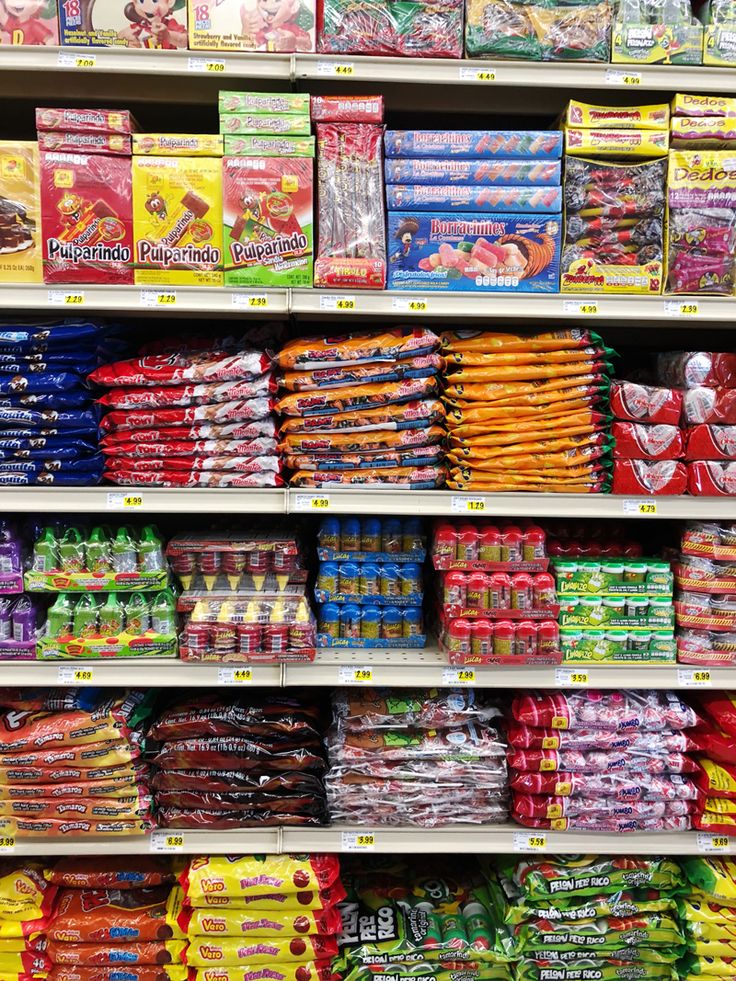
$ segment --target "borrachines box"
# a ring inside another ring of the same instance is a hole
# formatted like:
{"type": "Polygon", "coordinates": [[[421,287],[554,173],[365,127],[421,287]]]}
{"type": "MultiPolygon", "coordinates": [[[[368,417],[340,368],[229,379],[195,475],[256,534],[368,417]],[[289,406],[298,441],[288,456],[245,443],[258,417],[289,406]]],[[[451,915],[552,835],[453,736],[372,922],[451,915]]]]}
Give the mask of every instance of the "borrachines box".
{"type": "Polygon", "coordinates": [[[559,214],[536,217],[505,214],[471,214],[390,212],[388,216],[389,260],[388,288],[450,292],[482,291],[558,292],[561,238],[561,218],[559,214]]]}
{"type": "Polygon", "coordinates": [[[73,154],[41,152],[41,199],[44,281],[48,283],[86,283],[129,284],[133,283],[132,258],[131,164],[130,158],[88,154],[73,154]]]}
{"type": "Polygon", "coordinates": [[[290,158],[224,157],[223,162],[224,252],[225,284],[242,286],[307,287],[312,285],[313,239],[313,161],[309,158],[290,158]]]}
{"type": "Polygon", "coordinates": [[[39,164],[36,144],[29,142],[1,142],[0,147],[0,283],[42,282],[41,215],[39,189],[39,164]]]}
{"type": "Polygon", "coordinates": [[[156,49],[175,49],[187,47],[187,19],[186,0],[131,0],[124,2],[117,0],[60,0],[59,9],[61,44],[88,47],[122,47],[156,49]]]}

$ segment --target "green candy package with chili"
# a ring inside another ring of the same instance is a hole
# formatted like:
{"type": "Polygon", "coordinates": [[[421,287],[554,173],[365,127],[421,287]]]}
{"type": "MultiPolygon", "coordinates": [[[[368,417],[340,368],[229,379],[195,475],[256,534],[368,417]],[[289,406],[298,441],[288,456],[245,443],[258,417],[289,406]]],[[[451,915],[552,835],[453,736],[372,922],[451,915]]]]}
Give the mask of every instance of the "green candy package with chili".
{"type": "Polygon", "coordinates": [[[727,858],[719,858],[693,857],[683,859],[681,864],[688,882],[707,896],[710,901],[736,905],[736,862],[727,858]]]}
{"type": "Polygon", "coordinates": [[[650,859],[627,857],[572,856],[543,861],[525,861],[511,860],[501,868],[503,873],[512,880],[519,893],[528,899],[549,899],[570,896],[595,896],[607,891],[615,892],[632,889],[651,889],[667,893],[679,888],[684,884],[678,864],[668,858],[654,858],[650,859]]]}
{"type": "Polygon", "coordinates": [[[562,951],[578,950],[578,949],[615,951],[622,947],[669,947],[683,945],[684,939],[676,921],[666,914],[652,913],[644,917],[606,918],[571,924],[566,922],[554,923],[544,919],[522,924],[515,928],[515,934],[521,951],[527,953],[552,947],[562,951]]]}
{"type": "Polygon", "coordinates": [[[546,960],[527,958],[522,958],[517,967],[515,981],[671,981],[673,974],[671,964],[633,964],[615,959],[609,960],[591,958],[551,964],[546,960]]]}
{"type": "MultiPolygon", "coordinates": [[[[652,913],[675,912],[675,900],[652,890],[632,890],[586,897],[578,897],[568,900],[555,898],[554,902],[541,900],[537,901],[528,901],[523,898],[511,900],[505,914],[505,922],[511,926],[535,919],[545,919],[553,923],[565,922],[574,923],[608,917],[629,917],[647,915],[652,913]]],[[[506,892],[506,881],[502,879],[501,884],[506,892]]]]}
{"type": "Polygon", "coordinates": [[[429,962],[407,963],[395,963],[384,965],[371,964],[355,968],[344,977],[343,981],[514,981],[513,965],[505,963],[498,963],[471,961],[453,965],[441,965],[429,962]]]}

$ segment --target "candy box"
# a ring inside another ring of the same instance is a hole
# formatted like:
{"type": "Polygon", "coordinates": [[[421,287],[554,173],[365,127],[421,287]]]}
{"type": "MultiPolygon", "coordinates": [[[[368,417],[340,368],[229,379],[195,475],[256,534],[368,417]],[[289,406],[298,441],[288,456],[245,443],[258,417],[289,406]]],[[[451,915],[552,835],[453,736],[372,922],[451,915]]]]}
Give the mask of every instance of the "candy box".
{"type": "Polygon", "coordinates": [[[565,127],[565,153],[575,156],[600,156],[620,158],[625,157],[649,157],[666,156],[669,144],[669,134],[667,130],[640,129],[629,129],[565,127]]]}
{"type": "Polygon", "coordinates": [[[534,188],[514,186],[431,185],[389,184],[386,188],[387,207],[392,210],[403,210],[407,209],[423,211],[454,210],[460,212],[501,211],[511,213],[536,213],[547,214],[560,212],[562,207],[562,191],[560,187],[548,187],[534,188]]]}
{"type": "Polygon", "coordinates": [[[281,113],[310,115],[310,95],[305,93],[277,93],[220,91],[218,98],[218,110],[220,114],[233,113],[261,113],[268,114],[281,113]]]}
{"type": "Polygon", "coordinates": [[[383,96],[354,96],[350,95],[330,96],[318,96],[311,96],[310,116],[314,122],[346,122],[382,124],[384,116],[383,96]]]}
{"type": "Polygon", "coordinates": [[[207,134],[177,134],[147,133],[133,135],[132,144],[133,155],[178,156],[194,157],[203,156],[223,156],[223,139],[221,135],[207,134]]]}
{"type": "Polygon", "coordinates": [[[40,168],[36,144],[29,142],[0,142],[0,283],[42,282],[41,215],[38,173],[40,168]]]}
{"type": "Polygon", "coordinates": [[[36,127],[37,131],[93,132],[129,134],[137,130],[137,123],[128,110],[81,109],[65,108],[37,108],[35,115],[36,127]]]}
{"type": "Polygon", "coordinates": [[[233,113],[231,114],[221,114],[219,118],[220,132],[224,134],[265,134],[283,136],[307,136],[312,132],[309,114],[284,114],[233,113]]]}
{"type": "Polygon", "coordinates": [[[675,624],[674,613],[671,596],[658,597],[581,595],[572,594],[565,596],[560,605],[559,624],[563,627],[575,627],[588,629],[629,628],[655,628],[672,632],[675,624]]]}
{"type": "Polygon", "coordinates": [[[560,248],[560,216],[529,217],[505,214],[473,214],[388,212],[389,262],[388,287],[398,289],[425,289],[449,292],[470,291],[556,292],[558,288],[560,248]]]}
{"type": "Polygon", "coordinates": [[[676,659],[676,647],[672,631],[646,630],[639,631],[620,628],[608,628],[604,630],[587,630],[562,627],[560,631],[560,643],[564,663],[673,663],[676,659]]]}
{"type": "Polygon", "coordinates": [[[189,48],[194,49],[228,51],[310,52],[315,50],[315,0],[218,0],[188,0],[189,20],[189,48]]]}
{"type": "Polygon", "coordinates": [[[178,49],[187,47],[187,21],[186,0],[132,0],[123,4],[117,0],[63,0],[59,4],[61,43],[67,45],[90,47],[122,47],[156,49],[178,49]]]}
{"type": "Polygon", "coordinates": [[[59,43],[59,27],[55,0],[29,0],[18,5],[7,6],[3,3],[3,17],[0,23],[0,45],[55,45],[59,43]]]}
{"type": "Polygon", "coordinates": [[[697,65],[702,63],[703,26],[693,19],[692,23],[677,23],[670,25],[664,23],[648,24],[616,21],[614,24],[611,61],[615,63],[628,64],[680,64],[697,65]]]}
{"type": "Polygon", "coordinates": [[[38,149],[54,152],[97,153],[127,156],[131,156],[131,135],[92,132],[39,131],[38,136],[38,149]]]}
{"type": "Polygon", "coordinates": [[[606,560],[554,559],[552,564],[556,582],[560,603],[570,594],[604,596],[671,596],[673,589],[673,576],[668,562],[643,558],[606,560]]]}
{"type": "Polygon", "coordinates": [[[177,285],[222,286],[222,187],[220,158],[146,157],[133,157],[133,203],[135,250],[135,283],[142,285],[177,285]]]}
{"type": "Polygon", "coordinates": [[[571,100],[568,104],[565,116],[566,126],[596,129],[612,128],[617,129],[667,129],[670,115],[670,108],[668,104],[662,104],[642,106],[595,106],[571,100]]]}
{"type": "Polygon", "coordinates": [[[410,158],[435,157],[485,158],[490,157],[560,159],[562,152],[562,133],[557,131],[501,131],[421,130],[386,130],[384,143],[386,157],[406,157],[410,158]]]}
{"type": "Polygon", "coordinates": [[[724,96],[697,94],[678,94],[673,97],[671,104],[671,109],[673,116],[736,116],[736,98],[724,96]]]}
{"type": "Polygon", "coordinates": [[[311,286],[313,246],[313,163],[309,158],[289,158],[224,157],[223,162],[224,247],[225,285],[290,287],[311,286]]]}
{"type": "Polygon", "coordinates": [[[673,117],[671,122],[670,145],[676,149],[736,149],[736,117],[673,117]]]}
{"type": "Polygon", "coordinates": [[[85,155],[41,152],[41,199],[44,281],[48,283],[92,283],[133,284],[132,256],[131,167],[129,158],[93,154],[85,155]]]}
{"type": "Polygon", "coordinates": [[[561,165],[559,161],[535,160],[448,159],[444,158],[428,159],[390,158],[385,160],[384,171],[386,184],[447,185],[557,185],[561,184],[561,165]]]}
{"type": "Polygon", "coordinates": [[[297,156],[310,157],[315,157],[315,138],[311,136],[243,135],[229,135],[224,135],[224,156],[289,157],[297,156]]]}

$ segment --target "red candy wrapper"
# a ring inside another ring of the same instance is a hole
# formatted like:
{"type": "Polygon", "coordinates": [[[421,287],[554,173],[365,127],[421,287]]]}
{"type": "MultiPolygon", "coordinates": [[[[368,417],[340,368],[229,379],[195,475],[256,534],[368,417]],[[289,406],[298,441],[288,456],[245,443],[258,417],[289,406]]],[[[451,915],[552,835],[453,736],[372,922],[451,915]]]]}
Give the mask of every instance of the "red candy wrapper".
{"type": "Polygon", "coordinates": [[[685,459],[690,461],[705,460],[736,460],[736,426],[725,426],[700,424],[689,428],[685,431],[685,459]]]}
{"type": "Polygon", "coordinates": [[[614,422],[612,426],[612,434],[615,440],[615,445],[613,453],[614,459],[633,460],[673,460],[681,458],[684,452],[682,433],[678,426],[666,425],[645,425],[629,422],[614,422]]]}
{"type": "Polygon", "coordinates": [[[311,96],[311,118],[313,122],[354,123],[370,123],[378,126],[383,122],[384,114],[383,97],[379,95],[375,96],[355,96],[351,95],[329,96],[318,96],[311,96]]]}
{"type": "Polygon", "coordinates": [[[698,387],[685,391],[683,403],[685,421],[690,424],[707,423],[736,424],[736,390],[724,388],[718,388],[698,387]]]}
{"type": "Polygon", "coordinates": [[[664,424],[674,426],[679,425],[682,408],[682,394],[674,389],[641,385],[630,381],[614,380],[611,385],[610,399],[611,411],[615,418],[640,423],[664,424]]]}
{"type": "Polygon", "coordinates": [[[318,251],[314,269],[314,286],[327,288],[346,287],[362,289],[384,289],[386,274],[384,187],[382,161],[382,130],[380,126],[363,123],[318,123],[317,132],[319,224],[318,251]]]}
{"type": "Polygon", "coordinates": [[[644,495],[681,495],[685,493],[688,482],[688,475],[685,465],[680,462],[672,460],[649,461],[643,460],[628,460],[616,459],[613,465],[613,475],[612,494],[633,496],[644,495]]]}
{"type": "Polygon", "coordinates": [[[666,384],[688,389],[703,386],[711,388],[736,388],[736,354],[705,352],[664,352],[657,355],[657,371],[659,379],[666,384]]]}
{"type": "Polygon", "coordinates": [[[697,496],[736,496],[736,462],[704,461],[697,461],[687,464],[687,488],[689,494],[697,496]]]}

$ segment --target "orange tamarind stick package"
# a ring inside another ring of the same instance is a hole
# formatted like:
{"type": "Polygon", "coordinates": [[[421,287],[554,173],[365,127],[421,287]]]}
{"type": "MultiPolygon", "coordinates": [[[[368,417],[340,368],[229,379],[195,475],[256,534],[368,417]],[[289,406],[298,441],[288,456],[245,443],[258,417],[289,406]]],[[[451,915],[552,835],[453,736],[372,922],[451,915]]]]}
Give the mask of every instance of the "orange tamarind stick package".
{"type": "Polygon", "coordinates": [[[447,377],[448,383],[452,385],[488,383],[497,384],[562,378],[571,379],[577,376],[611,369],[611,365],[607,362],[599,360],[595,361],[585,360],[571,363],[489,367],[453,366],[447,377]]]}
{"type": "Polygon", "coordinates": [[[539,477],[546,479],[556,478],[562,480],[588,479],[606,474],[608,468],[602,465],[601,460],[592,460],[582,464],[578,462],[568,467],[563,465],[553,468],[530,469],[509,474],[507,468],[497,465],[490,465],[482,471],[475,469],[470,465],[455,466],[452,471],[456,479],[460,472],[470,478],[484,481],[497,480],[507,477],[524,481],[539,477]]]}
{"type": "Polygon", "coordinates": [[[467,329],[443,332],[440,336],[441,347],[443,355],[449,351],[477,351],[481,352],[498,351],[550,351],[559,350],[575,346],[580,347],[602,343],[599,335],[584,329],[575,329],[546,332],[535,335],[528,335],[508,333],[498,333],[480,330],[467,329]]]}
{"type": "MultiPolygon", "coordinates": [[[[555,452],[530,452],[496,457],[492,460],[480,462],[473,462],[473,469],[481,471],[495,462],[500,464],[512,471],[520,471],[530,469],[547,469],[565,465],[569,463],[574,465],[598,458],[610,452],[610,440],[607,444],[599,445],[593,445],[555,452]]],[[[454,461],[449,457],[449,463],[456,462],[458,466],[468,467],[467,461],[454,461]]]]}
{"type": "Polygon", "coordinates": [[[521,405],[510,408],[506,406],[493,407],[469,405],[465,407],[449,407],[445,419],[449,430],[456,431],[463,429],[473,429],[480,433],[487,432],[496,421],[505,422],[509,420],[525,420],[533,425],[535,421],[550,417],[556,418],[563,412],[576,412],[587,409],[599,401],[598,393],[578,398],[537,405],[521,405]]]}
{"type": "Polygon", "coordinates": [[[446,402],[452,403],[457,399],[460,403],[475,402],[492,403],[496,406],[513,405],[526,397],[529,404],[540,404],[554,399],[554,392],[568,392],[572,388],[587,388],[589,392],[601,387],[606,379],[604,375],[598,373],[578,376],[574,379],[566,378],[539,380],[532,382],[510,382],[498,384],[486,384],[449,386],[443,396],[446,402]]]}
{"type": "MultiPolygon", "coordinates": [[[[450,449],[457,454],[471,455],[483,457],[485,448],[500,447],[511,447],[518,444],[521,437],[531,435],[533,430],[526,434],[514,433],[509,431],[465,439],[453,437],[450,442],[450,449]]],[[[578,425],[555,427],[549,435],[558,440],[564,438],[591,435],[600,431],[599,427],[594,424],[585,423],[578,425]]]]}
{"type": "Polygon", "coordinates": [[[556,351],[502,352],[489,353],[458,351],[444,354],[448,371],[452,371],[455,365],[483,367],[491,367],[512,365],[559,364],[569,362],[601,360],[606,353],[608,349],[597,346],[581,348],[568,348],[556,351]]]}
{"type": "MultiPolygon", "coordinates": [[[[526,418],[516,421],[469,425],[451,428],[450,441],[469,441],[478,438],[505,436],[520,436],[552,430],[559,433],[562,428],[583,425],[593,427],[607,424],[609,418],[606,414],[587,408],[578,412],[558,414],[536,418],[526,418]]],[[[513,413],[509,413],[508,417],[513,418],[513,413]]]]}
{"type": "Polygon", "coordinates": [[[608,489],[608,482],[599,480],[583,484],[570,485],[563,483],[552,482],[539,486],[534,485],[520,486],[507,481],[475,484],[462,484],[448,479],[447,488],[458,490],[471,490],[475,492],[498,493],[521,491],[559,493],[599,493],[608,489]]]}
{"type": "Polygon", "coordinates": [[[518,442],[510,445],[489,446],[480,448],[470,447],[465,453],[452,450],[448,455],[448,460],[463,464],[468,456],[480,464],[486,463],[493,459],[500,457],[520,456],[524,457],[528,454],[543,453],[552,453],[585,447],[585,446],[612,445],[613,441],[602,432],[589,432],[583,435],[518,442]]]}

